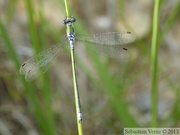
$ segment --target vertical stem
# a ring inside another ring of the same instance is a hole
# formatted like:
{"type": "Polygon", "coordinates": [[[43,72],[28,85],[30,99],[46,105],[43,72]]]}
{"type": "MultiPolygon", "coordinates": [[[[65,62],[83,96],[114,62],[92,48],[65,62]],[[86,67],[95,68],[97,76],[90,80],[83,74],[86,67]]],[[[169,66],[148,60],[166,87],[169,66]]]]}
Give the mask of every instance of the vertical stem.
{"type": "Polygon", "coordinates": [[[160,0],[154,0],[154,7],[153,22],[153,26],[152,41],[151,58],[151,74],[152,78],[151,83],[151,110],[152,108],[151,117],[152,120],[151,125],[153,127],[157,127],[157,122],[158,106],[158,47],[157,43],[158,37],[157,39],[158,31],[158,22],[159,24],[158,18],[159,4],[160,0]]]}
{"type": "MultiPolygon", "coordinates": [[[[75,63],[74,50],[74,43],[75,43],[74,41],[70,41],[71,54],[72,68],[73,77],[74,91],[75,101],[76,111],[77,121],[78,131],[79,135],[83,135],[82,120],[82,116],[80,102],[78,87],[77,83],[77,79],[75,67],[75,63]]],[[[68,7],[68,0],[64,0],[66,12],[67,17],[70,17],[70,13],[68,7]]],[[[70,34],[72,32],[72,28],[69,25],[67,28],[67,34],[70,34]]]]}
{"type": "Polygon", "coordinates": [[[35,54],[39,53],[40,49],[39,44],[38,36],[36,27],[33,14],[34,12],[33,8],[33,4],[32,4],[31,0],[25,0],[25,3],[27,8],[28,20],[29,26],[31,37],[32,42],[35,53],[35,54]]]}
{"type": "Polygon", "coordinates": [[[70,13],[68,7],[68,0],[64,0],[66,13],[67,17],[70,17],[70,13]]]}
{"type": "MultiPolygon", "coordinates": [[[[76,110],[77,119],[78,129],[79,135],[83,135],[82,122],[82,116],[81,109],[80,100],[78,88],[77,81],[77,79],[75,67],[75,59],[74,52],[74,48],[71,48],[71,54],[72,66],[73,79],[74,87],[74,94],[75,98],[76,110]]],[[[69,46],[71,47],[71,45],[69,46]]]]}

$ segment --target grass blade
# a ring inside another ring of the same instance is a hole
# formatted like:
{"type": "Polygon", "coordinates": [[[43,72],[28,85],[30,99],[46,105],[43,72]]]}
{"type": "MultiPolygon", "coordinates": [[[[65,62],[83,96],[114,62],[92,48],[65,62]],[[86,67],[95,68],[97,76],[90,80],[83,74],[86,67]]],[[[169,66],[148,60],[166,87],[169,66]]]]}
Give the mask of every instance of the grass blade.
{"type": "Polygon", "coordinates": [[[156,127],[157,126],[157,122],[158,106],[158,46],[157,42],[158,38],[158,29],[159,19],[158,21],[159,15],[159,4],[160,0],[154,0],[154,7],[153,22],[153,26],[152,41],[151,58],[151,74],[152,78],[151,83],[151,105],[152,111],[151,118],[152,116],[151,120],[152,119],[151,125],[152,127],[156,127]]]}

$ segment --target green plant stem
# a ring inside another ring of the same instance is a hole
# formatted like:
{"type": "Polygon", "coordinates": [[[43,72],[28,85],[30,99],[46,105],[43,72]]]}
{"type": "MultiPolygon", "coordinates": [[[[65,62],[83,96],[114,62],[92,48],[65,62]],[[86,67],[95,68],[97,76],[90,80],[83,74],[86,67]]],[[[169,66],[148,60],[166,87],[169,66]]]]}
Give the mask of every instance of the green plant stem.
{"type": "Polygon", "coordinates": [[[29,26],[31,37],[32,42],[35,53],[36,54],[38,54],[40,52],[40,48],[39,43],[37,31],[35,24],[34,18],[33,13],[34,15],[33,5],[31,1],[32,0],[25,0],[25,2],[27,9],[28,20],[29,26]]]}
{"type": "Polygon", "coordinates": [[[152,78],[151,83],[151,110],[152,108],[151,117],[151,121],[152,119],[151,126],[153,127],[157,127],[157,122],[158,106],[158,47],[157,43],[158,37],[157,39],[158,35],[158,22],[159,24],[158,18],[159,8],[159,4],[160,0],[154,0],[154,9],[153,20],[153,24],[152,41],[151,58],[151,74],[152,78]]]}
{"type": "Polygon", "coordinates": [[[74,90],[75,100],[76,108],[77,122],[79,135],[83,135],[82,121],[81,123],[79,120],[79,116],[78,116],[80,112],[81,114],[81,109],[79,95],[77,81],[77,79],[75,67],[75,60],[74,53],[74,49],[71,49],[71,53],[72,67],[73,78],[74,90]]]}
{"type": "MultiPolygon", "coordinates": [[[[74,48],[71,47],[71,45],[70,43],[71,53],[72,69],[73,76],[74,92],[75,99],[76,113],[77,119],[78,133],[79,135],[83,135],[83,132],[82,123],[79,118],[80,118],[79,115],[80,113],[81,115],[81,110],[80,101],[78,87],[77,83],[77,79],[75,67],[75,59],[74,52],[74,48]]],[[[66,12],[67,17],[70,17],[70,14],[68,6],[68,0],[64,0],[66,12]]],[[[67,29],[68,31],[66,32],[70,33],[71,32],[71,28],[69,27],[67,29]]]]}
{"type": "Polygon", "coordinates": [[[70,17],[70,14],[68,6],[68,0],[64,0],[66,13],[67,17],[70,17]]]}

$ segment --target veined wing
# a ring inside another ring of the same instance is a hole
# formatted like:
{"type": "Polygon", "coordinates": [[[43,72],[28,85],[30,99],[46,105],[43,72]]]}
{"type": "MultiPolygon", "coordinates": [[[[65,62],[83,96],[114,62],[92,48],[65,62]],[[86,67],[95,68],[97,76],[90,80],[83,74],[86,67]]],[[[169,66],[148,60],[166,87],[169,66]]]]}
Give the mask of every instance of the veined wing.
{"type": "Polygon", "coordinates": [[[77,39],[83,41],[90,42],[95,44],[104,45],[122,45],[127,44],[132,42],[136,39],[135,36],[135,35],[130,32],[125,32],[121,33],[115,32],[110,32],[108,33],[101,33],[88,35],[78,36],[77,39]]]}
{"type": "Polygon", "coordinates": [[[68,43],[66,40],[65,42],[61,42],[59,45],[55,45],[51,47],[46,50],[41,52],[35,56],[23,63],[20,68],[20,72],[21,74],[25,74],[25,80],[29,82],[34,80],[44,73],[49,69],[52,64],[54,60],[58,55],[62,47],[63,47],[68,43]]]}
{"type": "Polygon", "coordinates": [[[116,58],[125,59],[129,58],[131,54],[130,55],[130,51],[126,48],[123,46],[130,43],[136,40],[135,35],[130,32],[126,32],[120,33],[116,32],[112,32],[110,33],[102,33],[89,35],[77,36],[77,41],[83,42],[89,49],[94,51],[98,53],[102,53],[102,54],[111,56],[116,58]]]}

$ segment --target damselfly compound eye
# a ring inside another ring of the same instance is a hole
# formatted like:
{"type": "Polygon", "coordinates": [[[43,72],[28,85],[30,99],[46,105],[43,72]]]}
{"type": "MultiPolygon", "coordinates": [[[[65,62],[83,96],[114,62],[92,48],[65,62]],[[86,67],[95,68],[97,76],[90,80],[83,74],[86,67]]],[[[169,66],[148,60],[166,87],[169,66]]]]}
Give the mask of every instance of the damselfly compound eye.
{"type": "Polygon", "coordinates": [[[63,20],[62,22],[65,26],[67,24],[66,20],[63,20]]]}
{"type": "Polygon", "coordinates": [[[76,18],[72,17],[72,22],[76,22],[76,18]]]}

